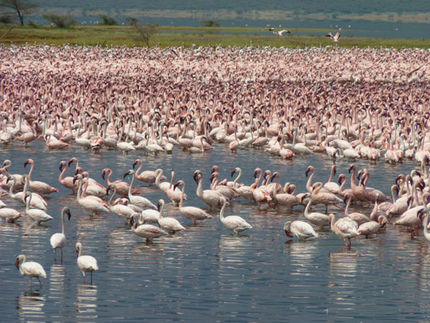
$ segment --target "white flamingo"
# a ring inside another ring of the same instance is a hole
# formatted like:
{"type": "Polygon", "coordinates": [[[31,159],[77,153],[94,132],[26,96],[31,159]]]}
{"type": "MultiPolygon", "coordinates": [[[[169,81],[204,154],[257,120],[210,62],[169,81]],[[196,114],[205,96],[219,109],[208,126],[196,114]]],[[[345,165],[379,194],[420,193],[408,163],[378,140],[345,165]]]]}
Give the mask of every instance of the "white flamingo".
{"type": "Polygon", "coordinates": [[[3,208],[0,208],[0,218],[4,219],[5,221],[9,223],[13,223],[18,219],[23,216],[23,214],[14,209],[5,207],[1,207],[3,208]]]}
{"type": "Polygon", "coordinates": [[[249,229],[252,229],[252,226],[242,218],[239,216],[233,215],[225,217],[224,218],[224,214],[225,208],[227,204],[227,201],[223,196],[221,200],[222,205],[219,216],[221,221],[224,225],[224,226],[230,230],[231,230],[237,234],[238,234],[249,229]]]}
{"type": "Polygon", "coordinates": [[[86,272],[90,272],[91,277],[91,281],[90,284],[92,284],[92,280],[93,272],[99,270],[98,263],[97,265],[97,261],[94,257],[87,255],[82,255],[82,244],[78,241],[75,246],[75,250],[77,258],[77,264],[79,268],[82,273],[84,281],[85,284],[86,282],[86,272]]]}
{"type": "MultiPolygon", "coordinates": [[[[146,239],[146,244],[152,243],[153,239],[156,238],[163,236],[167,236],[169,232],[167,232],[161,228],[150,224],[139,224],[135,219],[135,217],[132,217],[130,223],[132,232],[138,236],[146,239]]],[[[144,222],[142,218],[140,216],[139,218],[139,222],[144,222]]]]}
{"type": "Polygon", "coordinates": [[[288,221],[284,224],[283,229],[285,233],[288,237],[296,237],[300,240],[307,240],[311,239],[318,238],[318,233],[316,233],[312,226],[308,223],[303,221],[295,220],[297,221],[288,221]]]}
{"type": "Polygon", "coordinates": [[[51,221],[54,218],[48,214],[43,210],[35,208],[30,208],[31,200],[33,195],[29,192],[28,191],[25,197],[26,205],[25,214],[29,216],[31,218],[39,225],[43,222],[51,221]]]}
{"type": "MultiPolygon", "coordinates": [[[[183,195],[182,195],[180,200],[179,207],[179,211],[183,214],[188,218],[192,219],[193,226],[194,225],[196,225],[196,221],[199,220],[211,219],[213,217],[207,213],[207,212],[200,208],[192,206],[185,206],[185,208],[183,204],[184,202],[183,195]]],[[[174,185],[177,186],[182,186],[182,192],[184,195],[185,191],[185,185],[184,181],[180,180],[174,185]]]]}
{"type": "Polygon", "coordinates": [[[349,250],[351,247],[351,238],[355,237],[359,234],[358,231],[358,224],[353,220],[348,217],[343,217],[336,221],[335,219],[335,215],[333,213],[329,215],[329,219],[331,226],[331,230],[339,237],[345,240],[345,245],[349,250]]]}
{"type": "Polygon", "coordinates": [[[57,249],[61,249],[61,264],[63,260],[63,247],[64,247],[66,243],[65,226],[65,219],[66,215],[69,221],[71,217],[71,213],[69,208],[67,207],[63,207],[61,214],[62,233],[54,233],[50,238],[50,243],[52,247],[54,250],[54,262],[56,259],[56,253],[57,249]]]}
{"type": "Polygon", "coordinates": [[[159,226],[168,232],[173,233],[180,231],[185,230],[185,227],[182,226],[179,221],[171,217],[163,217],[163,213],[165,201],[161,198],[158,203],[160,207],[159,208],[159,215],[158,222],[159,226]]]}
{"type": "MultiPolygon", "coordinates": [[[[84,196],[85,194],[85,190],[84,188],[84,193],[82,193],[82,189],[83,183],[84,180],[80,174],[79,174],[74,178],[79,180],[79,186],[77,192],[77,200],[80,206],[87,210],[95,213],[100,212],[109,212],[109,209],[107,204],[101,199],[95,196],[84,196]]],[[[85,180],[85,188],[86,188],[88,184],[88,180],[86,178],[85,180]]]]}
{"type": "Polygon", "coordinates": [[[31,261],[26,261],[26,256],[22,254],[17,256],[16,260],[15,265],[23,276],[28,276],[30,279],[30,290],[32,287],[32,278],[35,277],[39,280],[40,288],[42,288],[42,283],[40,279],[42,276],[42,278],[46,278],[47,276],[45,271],[41,264],[31,261]]]}
{"type": "Polygon", "coordinates": [[[210,209],[218,207],[220,203],[224,197],[220,192],[213,190],[203,190],[202,187],[202,174],[200,170],[196,170],[194,173],[193,178],[197,184],[196,195],[200,198],[208,205],[209,205],[210,209]]]}
{"type": "Polygon", "coordinates": [[[147,208],[151,208],[156,209],[156,206],[148,199],[142,196],[138,195],[134,195],[132,194],[132,190],[134,183],[136,175],[134,170],[131,169],[124,174],[123,178],[124,178],[129,175],[133,175],[132,176],[131,182],[128,189],[128,198],[132,204],[136,205],[142,209],[147,208]]]}

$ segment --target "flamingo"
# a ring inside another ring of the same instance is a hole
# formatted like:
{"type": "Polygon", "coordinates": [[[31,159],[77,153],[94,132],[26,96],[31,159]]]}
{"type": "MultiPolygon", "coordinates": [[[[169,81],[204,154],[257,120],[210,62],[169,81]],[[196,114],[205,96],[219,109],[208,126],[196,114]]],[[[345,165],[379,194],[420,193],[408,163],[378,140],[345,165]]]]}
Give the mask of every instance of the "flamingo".
{"type": "Polygon", "coordinates": [[[87,255],[82,255],[82,244],[78,241],[75,246],[75,250],[77,258],[77,264],[79,268],[82,273],[84,281],[84,285],[86,282],[86,272],[90,272],[91,277],[91,281],[90,284],[92,284],[93,271],[95,271],[99,270],[98,263],[97,265],[97,261],[94,257],[87,255]]]}
{"type": "Polygon", "coordinates": [[[319,235],[315,231],[312,226],[308,223],[303,221],[295,220],[297,221],[288,221],[284,224],[283,229],[285,233],[288,237],[296,237],[300,240],[307,240],[311,239],[318,238],[319,235]]]}
{"type": "Polygon", "coordinates": [[[331,225],[331,230],[339,237],[345,240],[345,245],[349,250],[351,247],[351,241],[350,239],[355,237],[359,234],[358,231],[358,224],[353,220],[347,217],[344,217],[336,221],[335,216],[332,212],[329,216],[329,220],[331,225]]]}
{"type": "Polygon", "coordinates": [[[193,175],[193,179],[197,184],[196,195],[200,198],[208,205],[210,209],[218,207],[220,202],[224,197],[220,192],[213,190],[203,190],[202,187],[202,174],[200,170],[196,170],[193,175]]]}
{"type": "Polygon", "coordinates": [[[89,180],[85,179],[85,185],[84,192],[82,192],[82,188],[84,179],[83,179],[81,174],[77,174],[79,175],[75,175],[74,181],[79,180],[79,186],[77,192],[77,200],[80,206],[87,210],[95,213],[100,212],[109,212],[109,209],[107,204],[101,199],[95,196],[85,196],[85,191],[88,185],[88,181],[89,180]]]}
{"type": "Polygon", "coordinates": [[[68,167],[68,163],[65,161],[61,161],[59,166],[60,174],[58,178],[58,181],[65,187],[69,189],[74,193],[76,192],[77,187],[73,182],[73,177],[69,176],[64,178],[64,176],[66,172],[68,167]]]}
{"type": "Polygon", "coordinates": [[[334,36],[330,31],[326,36],[326,37],[330,37],[332,41],[333,41],[336,45],[339,40],[340,36],[340,32],[338,31],[334,36]]]}
{"type": "MultiPolygon", "coordinates": [[[[13,193],[15,186],[16,180],[13,176],[12,178],[13,184],[10,186],[9,191],[9,196],[16,200],[25,204],[25,197],[28,191],[28,179],[26,174],[24,177],[24,188],[23,192],[13,193]]],[[[42,210],[46,210],[47,208],[47,203],[39,194],[35,193],[30,193],[32,196],[32,198],[30,206],[34,208],[37,208],[42,210]]]]}
{"type": "Polygon", "coordinates": [[[58,189],[44,182],[38,181],[32,181],[31,178],[34,168],[34,163],[33,159],[29,159],[24,163],[24,167],[26,167],[29,163],[31,166],[30,170],[28,174],[29,185],[30,189],[31,189],[36,192],[43,195],[46,194],[50,194],[56,192],[58,192],[58,189]]]}
{"type": "Polygon", "coordinates": [[[4,207],[0,208],[0,217],[4,219],[7,223],[13,223],[21,217],[23,216],[23,214],[12,208],[11,208],[4,207]]]}
{"type": "Polygon", "coordinates": [[[50,243],[52,247],[54,250],[54,262],[56,259],[56,253],[57,249],[61,249],[61,264],[63,260],[63,247],[64,247],[66,243],[65,226],[65,219],[66,215],[67,217],[70,222],[71,214],[70,209],[67,207],[63,207],[62,211],[61,212],[61,216],[62,232],[53,234],[50,238],[50,243]]]}
{"type": "Polygon", "coordinates": [[[388,221],[387,220],[385,216],[381,215],[378,217],[378,221],[371,221],[365,222],[360,225],[357,230],[359,235],[364,235],[367,239],[369,235],[376,234],[379,230],[385,226],[388,221]]]}
{"type": "MultiPolygon", "coordinates": [[[[182,194],[181,197],[179,204],[179,211],[183,214],[188,218],[192,219],[192,224],[196,226],[196,221],[199,220],[212,219],[213,217],[207,213],[207,212],[200,208],[192,206],[188,206],[184,207],[183,202],[184,204],[184,199],[182,194]]],[[[184,181],[180,180],[174,185],[177,186],[182,186],[182,192],[184,195],[185,191],[185,185],[184,181]]]]}
{"type": "MultiPolygon", "coordinates": [[[[136,179],[142,181],[151,185],[154,184],[157,176],[157,172],[155,171],[145,170],[147,171],[141,171],[143,167],[143,161],[140,159],[136,159],[133,164],[133,170],[137,164],[139,166],[135,173],[136,179]]],[[[161,176],[160,180],[166,180],[166,176],[161,176]]]]}
{"type": "MultiPolygon", "coordinates": [[[[117,180],[113,182],[110,181],[110,177],[112,176],[112,169],[108,168],[104,168],[102,171],[102,178],[107,181],[105,182],[109,185],[113,184],[116,185],[117,189],[117,193],[123,197],[127,197],[128,195],[130,185],[127,183],[120,180],[117,180]]],[[[134,194],[141,194],[141,190],[137,189],[133,189],[130,191],[134,194]]]]}
{"type": "Polygon", "coordinates": [[[128,219],[132,216],[139,213],[140,211],[140,207],[138,212],[132,208],[127,205],[129,200],[128,200],[124,198],[115,200],[113,203],[113,199],[116,194],[116,187],[114,184],[110,184],[107,189],[108,193],[112,188],[113,192],[107,204],[111,212],[115,213],[117,215],[126,219],[128,219]],[[126,201],[125,203],[121,203],[121,199],[126,201]]]}
{"type": "Polygon", "coordinates": [[[272,31],[272,33],[279,36],[283,36],[291,33],[290,31],[285,29],[277,31],[273,29],[275,28],[269,28],[269,31],[272,31]]]}
{"type": "MultiPolygon", "coordinates": [[[[135,216],[130,219],[131,228],[132,232],[138,236],[146,239],[146,243],[148,244],[152,243],[153,239],[156,238],[163,236],[167,236],[169,234],[164,230],[156,226],[149,224],[140,224],[135,220],[135,216]]],[[[142,218],[138,218],[141,220],[142,222],[142,218]]]]}
{"type": "Polygon", "coordinates": [[[17,256],[16,260],[15,265],[23,276],[28,276],[30,279],[30,290],[32,287],[32,278],[35,277],[39,280],[40,288],[42,288],[42,283],[40,279],[41,277],[43,278],[47,278],[46,272],[45,271],[41,264],[38,263],[33,261],[25,261],[27,260],[25,255],[21,254],[17,256]]]}
{"type": "Polygon", "coordinates": [[[179,221],[171,217],[163,217],[163,212],[165,201],[161,198],[158,203],[159,207],[159,215],[158,222],[159,226],[168,232],[173,233],[174,235],[175,232],[185,230],[185,227],[182,226],[179,221]]]}
{"type": "Polygon", "coordinates": [[[134,183],[136,175],[135,171],[131,169],[124,174],[123,177],[124,178],[129,175],[133,175],[132,176],[131,182],[128,188],[128,198],[132,204],[136,205],[141,208],[151,208],[156,209],[156,206],[148,199],[142,196],[132,194],[132,190],[134,183]]]}
{"type": "Polygon", "coordinates": [[[224,226],[230,230],[231,230],[236,234],[238,234],[249,229],[252,229],[252,226],[242,218],[239,216],[233,215],[225,217],[224,218],[224,214],[225,208],[227,204],[227,201],[223,196],[220,201],[222,205],[219,216],[221,221],[224,225],[224,226]]]}
{"type": "Polygon", "coordinates": [[[29,192],[27,192],[25,196],[26,205],[25,214],[29,216],[31,218],[39,225],[43,222],[51,221],[54,218],[48,214],[43,210],[35,208],[30,208],[31,200],[33,195],[29,192]]]}
{"type": "Polygon", "coordinates": [[[423,228],[423,232],[424,236],[427,241],[430,241],[430,233],[428,230],[428,220],[429,216],[428,216],[430,209],[426,208],[417,214],[422,222],[423,228]]]}
{"type": "Polygon", "coordinates": [[[318,212],[313,212],[309,213],[310,206],[312,205],[314,197],[314,195],[307,193],[301,197],[302,202],[303,204],[303,200],[310,195],[310,198],[305,208],[304,212],[304,216],[307,220],[313,224],[318,226],[321,228],[324,226],[329,225],[329,218],[326,214],[318,212]]]}

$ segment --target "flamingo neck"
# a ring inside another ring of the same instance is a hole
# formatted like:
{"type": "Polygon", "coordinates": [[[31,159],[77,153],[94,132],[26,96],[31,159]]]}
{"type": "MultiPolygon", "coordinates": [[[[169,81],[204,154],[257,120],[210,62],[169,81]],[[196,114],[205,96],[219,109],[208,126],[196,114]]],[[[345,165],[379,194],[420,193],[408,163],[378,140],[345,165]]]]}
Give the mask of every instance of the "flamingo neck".
{"type": "Polygon", "coordinates": [[[64,236],[65,232],[65,217],[66,215],[63,209],[62,214],[62,233],[64,236]]]}
{"type": "Polygon", "coordinates": [[[315,172],[315,171],[313,168],[310,176],[306,184],[306,188],[308,192],[312,193],[312,183],[311,185],[315,172]]]}
{"type": "Polygon", "coordinates": [[[223,221],[224,219],[224,213],[227,201],[226,203],[226,200],[224,200],[222,207],[220,211],[220,220],[223,221]]]}
{"type": "Polygon", "coordinates": [[[236,187],[236,185],[242,174],[242,172],[240,168],[238,174],[236,177],[233,182],[233,187],[236,187]]]}

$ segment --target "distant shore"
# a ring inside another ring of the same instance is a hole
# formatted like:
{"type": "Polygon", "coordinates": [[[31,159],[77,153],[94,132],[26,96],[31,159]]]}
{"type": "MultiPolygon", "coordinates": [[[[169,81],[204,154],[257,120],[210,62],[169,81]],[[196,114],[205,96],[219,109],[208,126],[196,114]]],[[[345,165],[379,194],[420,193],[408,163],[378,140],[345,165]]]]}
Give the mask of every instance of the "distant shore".
{"type": "MultiPolygon", "coordinates": [[[[149,47],[157,46],[162,47],[220,46],[224,47],[228,46],[241,47],[251,46],[260,47],[264,46],[298,48],[335,46],[329,37],[324,37],[330,29],[316,29],[292,28],[290,35],[280,37],[264,28],[238,27],[218,27],[154,26],[149,35],[149,40],[145,41],[134,27],[128,26],[77,25],[70,28],[58,28],[45,25],[22,26],[0,25],[0,43],[5,45],[44,44],[59,46],[68,45],[91,46],[110,46],[149,47]],[[312,36],[302,36],[303,32],[312,36]]],[[[370,48],[430,48],[430,39],[400,39],[352,37],[349,32],[341,32],[341,37],[337,46],[343,48],[370,48]]]]}

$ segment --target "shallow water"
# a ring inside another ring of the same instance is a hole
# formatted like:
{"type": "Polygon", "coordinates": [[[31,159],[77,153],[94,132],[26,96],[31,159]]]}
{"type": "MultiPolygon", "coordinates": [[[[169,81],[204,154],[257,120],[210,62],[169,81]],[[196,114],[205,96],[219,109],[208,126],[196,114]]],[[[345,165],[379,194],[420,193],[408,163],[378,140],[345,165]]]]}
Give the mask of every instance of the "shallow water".
{"type": "MultiPolygon", "coordinates": [[[[161,238],[148,245],[130,231],[121,219],[108,213],[92,218],[78,206],[74,196],[57,182],[59,161],[76,156],[91,176],[102,182],[101,171],[105,166],[114,169],[113,179],[118,179],[130,168],[135,158],[143,157],[145,169],[163,168],[167,172],[174,168],[177,179],[185,180],[188,199],[184,204],[204,207],[204,203],[195,195],[196,186],[192,179],[193,170],[200,169],[204,176],[204,187],[208,187],[209,168],[216,163],[220,166],[223,179],[237,166],[243,167],[242,183],[251,184],[254,167],[281,171],[281,181],[296,183],[298,193],[305,190],[305,171],[308,164],[317,167],[316,180],[326,181],[331,164],[321,154],[287,161],[272,157],[262,151],[248,150],[232,154],[221,144],[209,153],[191,155],[175,149],[173,155],[145,156],[140,152],[126,155],[112,151],[93,153],[76,148],[66,151],[46,151],[40,143],[33,143],[31,148],[11,146],[0,151],[0,160],[12,159],[11,173],[24,173],[24,161],[31,156],[35,161],[34,180],[45,181],[59,188],[61,192],[52,194],[48,202],[48,213],[55,217],[46,226],[32,227],[27,219],[17,225],[0,223],[0,301],[1,321],[61,321],[66,319],[76,321],[110,321],[116,319],[129,319],[199,321],[206,319],[212,321],[339,321],[426,320],[430,320],[430,254],[428,244],[421,236],[411,241],[409,233],[389,225],[386,233],[369,239],[353,239],[352,250],[345,250],[343,241],[330,232],[323,232],[318,240],[305,242],[287,241],[281,227],[287,219],[302,218],[302,207],[297,207],[294,212],[259,211],[256,206],[243,200],[235,200],[225,213],[242,215],[254,228],[241,236],[234,236],[215,218],[192,226],[191,221],[181,216],[173,205],[167,204],[167,215],[177,217],[187,230],[172,237],[161,238]],[[28,279],[21,277],[14,265],[15,258],[20,252],[43,265],[48,275],[40,291],[37,281],[30,292],[28,279]],[[71,221],[66,223],[67,244],[64,250],[63,264],[54,261],[48,237],[61,230],[60,211],[63,206],[70,206],[72,213],[71,221]],[[101,269],[94,274],[94,285],[84,284],[76,263],[74,244],[79,240],[83,245],[83,253],[95,256],[101,269]]],[[[412,161],[394,167],[381,162],[372,166],[364,161],[357,161],[358,167],[367,167],[371,174],[369,185],[387,193],[397,174],[408,172],[416,166],[412,161]]],[[[167,196],[154,188],[144,188],[144,194],[154,202],[167,196]]],[[[351,161],[339,160],[337,173],[346,172],[351,161]]],[[[5,197],[4,201],[9,207],[24,208],[15,201],[5,197]]],[[[370,213],[371,205],[364,212],[370,213]]]]}

